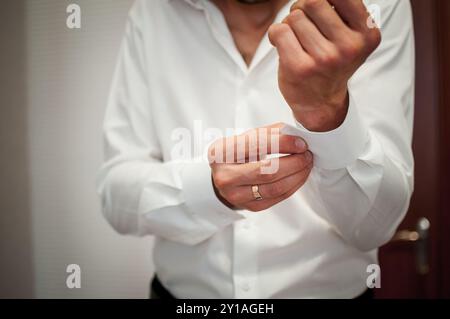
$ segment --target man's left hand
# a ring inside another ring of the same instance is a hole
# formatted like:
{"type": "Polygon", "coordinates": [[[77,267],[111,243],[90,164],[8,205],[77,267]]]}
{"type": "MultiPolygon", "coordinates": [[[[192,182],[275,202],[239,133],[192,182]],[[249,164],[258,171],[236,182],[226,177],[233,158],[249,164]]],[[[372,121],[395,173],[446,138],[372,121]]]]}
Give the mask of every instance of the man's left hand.
{"type": "Polygon", "coordinates": [[[278,51],[280,59],[279,74],[279,87],[286,101],[293,111],[295,117],[307,130],[321,132],[333,130],[340,126],[346,117],[349,102],[347,85],[350,78],[380,44],[381,40],[380,30],[376,28],[362,0],[299,0],[292,6],[290,14],[282,23],[272,25],[269,31],[269,38],[278,51]]]}

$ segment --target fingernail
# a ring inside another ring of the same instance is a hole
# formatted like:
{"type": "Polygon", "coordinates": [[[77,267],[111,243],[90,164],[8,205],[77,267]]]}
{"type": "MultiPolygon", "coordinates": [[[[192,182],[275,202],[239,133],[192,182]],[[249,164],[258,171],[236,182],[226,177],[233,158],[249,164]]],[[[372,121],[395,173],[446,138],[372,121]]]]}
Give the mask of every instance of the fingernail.
{"type": "Polygon", "coordinates": [[[297,138],[295,142],[296,147],[301,151],[304,151],[306,148],[306,144],[304,140],[300,138],[297,138]]]}

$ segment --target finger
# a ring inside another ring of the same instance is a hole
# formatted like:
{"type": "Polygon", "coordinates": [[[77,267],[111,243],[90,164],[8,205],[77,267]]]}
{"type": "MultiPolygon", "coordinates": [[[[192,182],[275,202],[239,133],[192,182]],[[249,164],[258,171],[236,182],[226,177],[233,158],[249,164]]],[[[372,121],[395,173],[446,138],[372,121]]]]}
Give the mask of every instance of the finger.
{"type": "Polygon", "coordinates": [[[260,185],[275,182],[305,169],[309,165],[313,162],[313,156],[311,152],[307,151],[306,153],[290,155],[252,163],[237,165],[234,168],[236,176],[239,176],[238,181],[233,186],[242,185],[240,186],[247,185],[245,186],[260,185]]]}
{"type": "MultiPolygon", "coordinates": [[[[310,164],[302,170],[272,183],[258,185],[259,190],[258,191],[264,200],[276,199],[290,191],[305,180],[306,176],[308,176],[310,168],[313,164],[310,164]]],[[[250,202],[255,201],[253,190],[251,185],[237,187],[225,193],[226,198],[233,202],[234,205],[241,205],[250,202]]]]}
{"type": "Polygon", "coordinates": [[[285,21],[291,27],[302,46],[306,51],[310,55],[315,58],[321,58],[324,56],[328,55],[328,53],[333,47],[330,41],[326,39],[310,19],[306,15],[304,11],[299,9],[292,11],[285,21]]]}
{"type": "Polygon", "coordinates": [[[288,135],[280,134],[280,129],[276,127],[265,127],[263,128],[255,129],[240,135],[225,138],[215,143],[209,150],[210,163],[214,163],[218,164],[225,163],[231,164],[236,163],[246,163],[259,161],[269,154],[290,154],[303,153],[307,151],[308,147],[306,143],[302,138],[288,135]]]}
{"type": "Polygon", "coordinates": [[[307,151],[308,147],[306,143],[302,138],[295,136],[281,134],[279,128],[269,128],[263,127],[245,133],[237,137],[236,145],[237,149],[236,155],[237,159],[242,161],[243,159],[248,160],[247,162],[262,160],[266,155],[273,154],[290,154],[303,153],[307,151]]]}
{"type": "Polygon", "coordinates": [[[246,186],[259,185],[273,182],[295,173],[301,171],[306,167],[313,162],[313,155],[310,151],[300,154],[289,155],[279,158],[275,158],[268,160],[243,164],[221,164],[213,170],[212,175],[215,186],[222,192],[226,192],[240,186],[246,186]]]}
{"type": "Polygon", "coordinates": [[[279,23],[271,26],[269,30],[269,38],[271,42],[276,48],[278,52],[281,62],[288,65],[295,65],[304,60],[309,59],[308,55],[305,52],[292,29],[287,25],[283,23],[279,23]]]}
{"type": "Polygon", "coordinates": [[[327,39],[332,40],[339,40],[349,31],[348,28],[336,11],[333,8],[327,0],[299,0],[292,6],[291,11],[294,11],[295,9],[299,9],[303,10],[313,23],[318,27],[321,32],[327,39]]]}
{"type": "Polygon", "coordinates": [[[260,201],[256,201],[254,200],[241,205],[251,211],[257,212],[265,210],[287,199],[293,195],[304,185],[308,178],[312,168],[312,164],[311,167],[303,171],[303,175],[304,174],[302,178],[298,180],[298,183],[291,189],[278,197],[270,199],[264,199],[260,201]]]}
{"type": "MultiPolygon", "coordinates": [[[[312,164],[310,164],[301,171],[288,176],[272,183],[266,184],[262,184],[258,186],[260,195],[264,199],[272,199],[277,198],[285,194],[291,190],[303,181],[308,174],[309,169],[312,164]]],[[[250,200],[254,199],[252,192],[250,200]]]]}
{"type": "Polygon", "coordinates": [[[353,29],[359,31],[368,29],[367,22],[370,16],[365,5],[362,0],[328,0],[335,8],[335,9],[348,26],[353,29]]]}

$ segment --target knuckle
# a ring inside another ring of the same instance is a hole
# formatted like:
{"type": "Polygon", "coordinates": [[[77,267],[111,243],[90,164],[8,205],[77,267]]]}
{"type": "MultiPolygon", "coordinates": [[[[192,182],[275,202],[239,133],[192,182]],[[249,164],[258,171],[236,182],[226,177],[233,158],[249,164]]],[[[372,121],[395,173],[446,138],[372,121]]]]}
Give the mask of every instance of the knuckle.
{"type": "Polygon", "coordinates": [[[230,202],[234,204],[235,203],[239,202],[241,198],[241,195],[239,191],[233,190],[234,191],[230,191],[226,193],[225,194],[225,198],[230,202]]]}
{"type": "Polygon", "coordinates": [[[268,32],[268,36],[272,43],[274,42],[274,41],[278,36],[279,31],[279,26],[277,24],[273,24],[273,25],[269,27],[268,32]]]}
{"type": "Polygon", "coordinates": [[[213,172],[213,178],[215,186],[220,189],[228,187],[232,183],[232,179],[230,176],[230,175],[223,171],[213,172]]]}
{"type": "Polygon", "coordinates": [[[268,36],[273,45],[274,44],[275,44],[279,38],[285,35],[289,30],[289,26],[288,26],[285,24],[281,23],[277,23],[270,26],[268,30],[268,36]]]}
{"type": "Polygon", "coordinates": [[[297,9],[301,9],[303,6],[303,4],[305,0],[299,0],[295,2],[294,3],[290,8],[290,12],[291,12],[297,9]]]}
{"type": "Polygon", "coordinates": [[[296,150],[296,143],[297,137],[290,135],[284,135],[280,136],[278,141],[279,145],[279,148],[286,150],[296,150]]]}
{"type": "Polygon", "coordinates": [[[366,40],[371,50],[373,50],[377,48],[381,43],[382,39],[382,35],[380,30],[377,28],[370,28],[367,33],[366,36],[366,40]]]}
{"type": "Polygon", "coordinates": [[[338,50],[330,49],[326,52],[324,53],[319,56],[318,59],[319,64],[326,67],[331,67],[339,65],[340,61],[340,56],[337,51],[338,50]]]}
{"type": "Polygon", "coordinates": [[[281,182],[274,182],[276,183],[268,184],[266,192],[267,192],[267,196],[272,197],[272,198],[280,196],[283,192],[283,186],[281,182]]]}
{"type": "Polygon", "coordinates": [[[303,4],[303,6],[305,9],[306,10],[314,10],[318,9],[321,5],[322,4],[322,0],[305,0],[303,4]]]}
{"type": "Polygon", "coordinates": [[[308,167],[312,162],[312,154],[311,156],[310,152],[304,152],[306,153],[300,155],[298,158],[298,164],[300,168],[304,169],[308,167]]]}
{"type": "Polygon", "coordinates": [[[364,42],[359,38],[361,37],[356,37],[351,40],[347,41],[345,41],[341,46],[340,51],[343,57],[349,59],[353,59],[359,56],[361,53],[364,47],[364,42]]]}
{"type": "Polygon", "coordinates": [[[299,8],[298,8],[294,10],[287,16],[286,21],[290,26],[292,26],[306,18],[306,16],[304,12],[299,8]]]}
{"type": "Polygon", "coordinates": [[[289,68],[292,73],[293,76],[300,78],[309,77],[313,75],[317,72],[318,68],[318,64],[317,64],[313,61],[303,61],[300,63],[296,63],[295,65],[291,65],[289,68]]]}

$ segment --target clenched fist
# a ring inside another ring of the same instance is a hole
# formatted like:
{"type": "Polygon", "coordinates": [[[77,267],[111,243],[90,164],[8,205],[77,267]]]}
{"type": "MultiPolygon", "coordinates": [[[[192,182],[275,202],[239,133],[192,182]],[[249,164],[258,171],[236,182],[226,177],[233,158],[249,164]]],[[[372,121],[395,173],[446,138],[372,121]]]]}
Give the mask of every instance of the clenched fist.
{"type": "Polygon", "coordinates": [[[212,181],[218,198],[226,205],[234,209],[244,209],[255,212],[265,210],[286,199],[295,193],[306,181],[313,166],[313,155],[308,150],[307,144],[301,138],[278,133],[283,124],[275,124],[271,126],[255,129],[238,136],[233,136],[217,140],[209,148],[209,159],[212,172],[212,181]],[[266,159],[267,154],[286,154],[279,158],[266,159]],[[254,187],[257,187],[260,198],[255,197],[254,187]]]}
{"type": "Polygon", "coordinates": [[[312,131],[324,132],[332,130],[340,126],[346,117],[348,106],[348,93],[347,84],[350,78],[380,44],[381,40],[380,30],[376,28],[362,0],[299,0],[292,6],[290,14],[282,23],[272,25],[269,30],[269,38],[278,51],[280,60],[279,71],[279,87],[286,101],[293,111],[295,118],[306,128],[312,131]]]}

